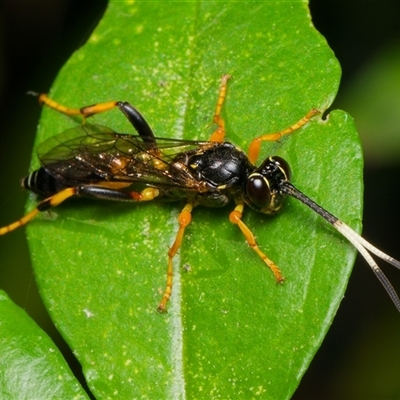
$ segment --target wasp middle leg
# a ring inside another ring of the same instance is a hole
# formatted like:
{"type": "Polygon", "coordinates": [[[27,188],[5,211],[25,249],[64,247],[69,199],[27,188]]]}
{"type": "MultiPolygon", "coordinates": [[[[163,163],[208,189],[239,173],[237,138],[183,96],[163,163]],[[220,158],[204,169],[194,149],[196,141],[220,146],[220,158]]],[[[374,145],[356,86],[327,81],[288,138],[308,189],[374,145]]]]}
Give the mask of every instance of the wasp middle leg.
{"type": "Polygon", "coordinates": [[[168,252],[168,260],[167,279],[166,286],[161,302],[159,303],[158,310],[161,312],[166,312],[166,306],[171,296],[172,291],[173,277],[173,263],[172,265],[173,257],[175,256],[181,245],[186,227],[190,224],[191,220],[191,213],[193,209],[194,205],[190,203],[187,203],[181,212],[178,217],[179,227],[175,240],[173,244],[170,248],[168,252]]]}
{"type": "Polygon", "coordinates": [[[226,98],[227,92],[227,83],[231,76],[227,74],[222,76],[221,83],[219,91],[219,94],[214,115],[213,119],[213,123],[217,124],[217,128],[210,137],[209,141],[219,142],[223,142],[226,133],[225,126],[225,122],[221,116],[222,108],[226,98]]]}

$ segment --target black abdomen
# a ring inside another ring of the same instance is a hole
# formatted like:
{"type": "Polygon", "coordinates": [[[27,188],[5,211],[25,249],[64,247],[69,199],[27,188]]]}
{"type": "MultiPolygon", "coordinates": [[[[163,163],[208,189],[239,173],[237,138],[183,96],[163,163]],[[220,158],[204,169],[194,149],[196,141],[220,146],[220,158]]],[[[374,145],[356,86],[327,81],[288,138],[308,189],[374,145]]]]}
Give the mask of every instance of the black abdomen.
{"type": "Polygon", "coordinates": [[[56,178],[48,173],[45,169],[41,167],[33,172],[23,179],[23,187],[28,190],[30,190],[35,193],[43,197],[48,197],[53,195],[57,193],[61,190],[65,188],[56,178]]]}

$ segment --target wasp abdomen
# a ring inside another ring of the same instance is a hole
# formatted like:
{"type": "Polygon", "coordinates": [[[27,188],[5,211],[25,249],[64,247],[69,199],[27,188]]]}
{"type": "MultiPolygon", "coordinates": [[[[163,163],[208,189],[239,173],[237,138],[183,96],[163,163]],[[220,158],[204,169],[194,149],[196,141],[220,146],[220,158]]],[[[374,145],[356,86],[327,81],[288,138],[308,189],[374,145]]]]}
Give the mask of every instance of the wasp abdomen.
{"type": "Polygon", "coordinates": [[[60,191],[60,185],[58,181],[43,168],[38,168],[40,169],[34,171],[24,178],[22,182],[22,186],[26,189],[31,191],[39,195],[44,197],[48,197],[60,191]]]}

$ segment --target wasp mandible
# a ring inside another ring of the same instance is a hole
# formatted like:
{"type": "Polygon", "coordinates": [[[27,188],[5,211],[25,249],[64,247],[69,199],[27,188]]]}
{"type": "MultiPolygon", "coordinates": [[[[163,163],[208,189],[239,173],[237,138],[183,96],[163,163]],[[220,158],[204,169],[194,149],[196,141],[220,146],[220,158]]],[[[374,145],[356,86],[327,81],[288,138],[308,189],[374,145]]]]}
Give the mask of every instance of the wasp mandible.
{"type": "Polygon", "coordinates": [[[173,284],[173,259],[181,245],[186,227],[190,224],[192,211],[195,206],[222,207],[231,202],[235,205],[229,216],[230,221],[239,227],[249,245],[270,269],[278,283],[285,281],[279,268],[259,247],[252,232],[241,219],[245,205],[263,214],[274,214],[281,209],[284,198],[288,195],[297,199],[321,216],[353,244],[368,263],[400,313],[400,300],[390,282],[375,262],[370,253],[400,269],[400,262],[373,246],[347,225],[290,184],[291,171],[287,162],[279,156],[267,157],[259,167],[255,165],[263,141],[273,142],[296,131],[306,124],[319,111],[312,109],[300,120],[288,128],[276,133],[264,134],[252,140],[247,154],[236,146],[224,140],[226,131],[221,112],[226,97],[229,75],[223,75],[213,121],[217,125],[209,141],[198,141],[157,138],[141,113],[127,102],[117,101],[96,104],[77,109],[68,108],[54,101],[44,94],[38,95],[39,102],[67,115],[79,115],[83,117],[83,124],[46,140],[37,148],[41,167],[23,179],[23,186],[44,198],[34,209],[19,220],[0,229],[0,236],[28,223],[40,212],[46,211],[72,197],[85,197],[108,200],[138,202],[162,199],[186,201],[178,217],[179,228],[173,244],[169,249],[166,286],[157,310],[164,312],[171,296],[173,284]],[[84,123],[86,118],[118,107],[132,125],[139,135],[122,134],[100,125],[89,125],[84,123]]]}

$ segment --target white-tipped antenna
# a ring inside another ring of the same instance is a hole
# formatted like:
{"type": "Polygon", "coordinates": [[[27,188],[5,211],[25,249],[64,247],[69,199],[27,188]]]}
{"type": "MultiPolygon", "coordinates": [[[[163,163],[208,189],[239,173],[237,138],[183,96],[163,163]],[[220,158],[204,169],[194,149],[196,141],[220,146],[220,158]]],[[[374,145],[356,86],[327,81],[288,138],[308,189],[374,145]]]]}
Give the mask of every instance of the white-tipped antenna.
{"type": "Polygon", "coordinates": [[[400,312],[400,300],[395,290],[390,282],[383,272],[376,263],[369,252],[374,254],[383,260],[399,269],[400,269],[400,261],[397,260],[386,254],[369,243],[351,228],[343,222],[320,206],[304,194],[297,189],[290,183],[286,181],[283,181],[280,186],[282,192],[299,200],[317,213],[334,227],[355,247],[368,263],[372,270],[387,292],[399,312],[400,312]]]}

